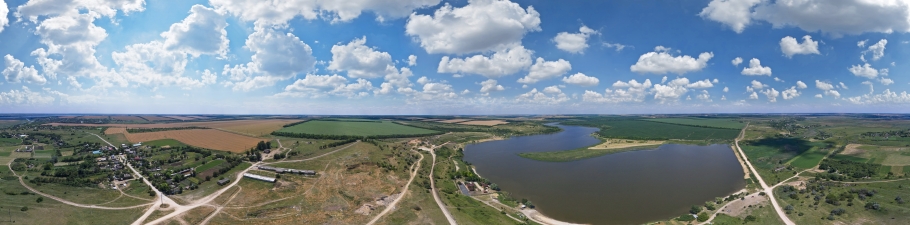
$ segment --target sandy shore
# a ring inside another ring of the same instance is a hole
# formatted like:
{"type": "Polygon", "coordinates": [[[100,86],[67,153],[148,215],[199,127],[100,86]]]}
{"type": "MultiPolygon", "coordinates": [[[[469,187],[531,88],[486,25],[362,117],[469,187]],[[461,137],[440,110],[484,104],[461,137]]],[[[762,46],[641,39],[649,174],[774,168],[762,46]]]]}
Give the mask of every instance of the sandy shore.
{"type": "Polygon", "coordinates": [[[660,145],[665,143],[665,141],[645,140],[638,140],[616,139],[606,139],[606,141],[602,143],[595,146],[590,147],[587,149],[618,149],[643,146],[660,145]]]}

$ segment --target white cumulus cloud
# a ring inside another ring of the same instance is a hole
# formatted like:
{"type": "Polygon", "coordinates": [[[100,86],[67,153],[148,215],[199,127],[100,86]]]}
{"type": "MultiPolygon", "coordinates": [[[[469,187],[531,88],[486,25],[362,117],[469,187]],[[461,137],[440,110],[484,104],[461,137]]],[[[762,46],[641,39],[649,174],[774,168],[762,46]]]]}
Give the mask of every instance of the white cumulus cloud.
{"type": "Polygon", "coordinates": [[[190,11],[190,15],[179,23],[172,24],[169,30],[160,35],[165,38],[164,45],[166,49],[174,51],[182,51],[197,57],[202,54],[209,54],[218,55],[223,57],[227,52],[229,42],[226,31],[227,23],[224,17],[220,13],[213,9],[200,5],[194,5],[190,11]]]}
{"type": "Polygon", "coordinates": [[[513,74],[525,69],[531,65],[531,57],[532,51],[525,49],[522,45],[517,45],[501,51],[497,51],[490,56],[478,55],[462,59],[460,58],[451,58],[447,56],[443,56],[437,69],[438,73],[459,73],[478,74],[493,79],[513,74]]]}
{"type": "Polygon", "coordinates": [[[542,58],[537,58],[536,62],[530,67],[528,75],[524,77],[519,79],[517,82],[525,84],[532,84],[540,81],[549,79],[560,76],[568,72],[572,68],[570,62],[562,59],[558,59],[557,61],[546,61],[542,58]]]}
{"type": "Polygon", "coordinates": [[[471,0],[465,7],[455,8],[447,3],[435,11],[433,15],[411,14],[406,25],[406,34],[415,38],[427,52],[433,54],[438,53],[461,54],[501,50],[518,44],[527,32],[540,31],[540,14],[530,6],[526,9],[522,8],[519,4],[508,1],[480,0],[471,0]]]}
{"type": "Polygon", "coordinates": [[[588,76],[582,73],[577,73],[568,77],[563,77],[562,81],[565,83],[570,84],[582,86],[595,86],[599,84],[599,79],[595,77],[591,76],[588,76]]]}
{"type": "Polygon", "coordinates": [[[702,53],[696,58],[687,55],[679,56],[674,56],[668,52],[670,49],[662,46],[656,46],[654,52],[649,52],[642,55],[640,57],[636,63],[630,67],[631,72],[659,74],[674,73],[681,75],[690,72],[699,71],[706,67],[708,62],[713,56],[713,52],[706,52],[702,53]]]}
{"type": "Polygon", "coordinates": [[[381,52],[365,45],[367,39],[364,37],[359,39],[355,39],[345,45],[334,45],[331,50],[332,54],[332,58],[327,69],[334,71],[346,71],[348,76],[352,78],[376,78],[391,73],[397,72],[393,64],[391,55],[386,52],[381,52]]]}
{"type": "Polygon", "coordinates": [[[502,85],[497,84],[497,80],[489,79],[480,83],[481,87],[480,92],[482,93],[486,93],[498,91],[501,91],[505,89],[502,85]]]}
{"type": "Polygon", "coordinates": [[[47,79],[39,74],[37,70],[32,66],[26,67],[23,62],[15,58],[11,55],[8,54],[4,56],[5,68],[2,73],[6,81],[12,83],[17,83],[22,82],[38,84],[42,85],[46,83],[47,79]]]}
{"type": "Polygon", "coordinates": [[[743,61],[744,60],[740,57],[737,57],[735,58],[730,62],[735,66],[738,67],[743,61]]]}
{"type": "Polygon", "coordinates": [[[787,36],[781,39],[780,43],[781,50],[786,57],[790,58],[794,55],[801,54],[820,54],[817,41],[813,41],[811,35],[807,35],[803,37],[803,43],[800,44],[796,39],[790,36],[787,36]]]}
{"type": "Polygon", "coordinates": [[[714,0],[698,14],[703,18],[719,22],[729,27],[737,33],[743,32],[746,26],[750,25],[752,23],[752,19],[750,13],[753,7],[763,1],[761,0],[714,0]]]}
{"type": "MultiPolygon", "coordinates": [[[[579,53],[583,53],[585,49],[590,46],[586,43],[591,35],[598,34],[598,32],[584,25],[579,29],[579,33],[575,33],[561,32],[556,35],[552,40],[556,43],[556,47],[564,51],[577,54],[579,53]]],[[[616,47],[618,52],[622,47],[616,47]]]]}
{"type": "Polygon", "coordinates": [[[770,76],[772,73],[771,68],[766,66],[762,66],[759,59],[755,58],[752,58],[749,63],[749,67],[743,69],[741,73],[742,75],[757,76],[770,76]]]}

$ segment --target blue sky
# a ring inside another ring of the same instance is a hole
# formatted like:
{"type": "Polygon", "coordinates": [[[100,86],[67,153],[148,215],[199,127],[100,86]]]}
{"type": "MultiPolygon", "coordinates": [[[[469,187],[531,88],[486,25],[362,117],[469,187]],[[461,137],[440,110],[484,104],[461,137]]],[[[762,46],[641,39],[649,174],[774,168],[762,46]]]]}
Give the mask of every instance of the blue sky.
{"type": "Polygon", "coordinates": [[[223,0],[193,1],[91,0],[0,0],[0,52],[4,61],[0,86],[0,113],[159,113],[188,114],[549,114],[863,112],[908,112],[910,102],[907,54],[910,28],[910,2],[895,0],[828,0],[572,1],[451,1],[427,0],[293,1],[223,0]]]}

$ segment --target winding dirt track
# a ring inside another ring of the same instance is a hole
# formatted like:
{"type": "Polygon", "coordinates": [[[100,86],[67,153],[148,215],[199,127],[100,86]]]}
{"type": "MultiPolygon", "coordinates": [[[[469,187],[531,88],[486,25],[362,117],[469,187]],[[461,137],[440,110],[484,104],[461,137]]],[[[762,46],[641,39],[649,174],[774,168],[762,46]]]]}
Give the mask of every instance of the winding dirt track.
{"type": "Polygon", "coordinates": [[[416,176],[417,171],[420,169],[420,165],[424,157],[421,153],[418,162],[410,169],[412,170],[409,181],[403,188],[399,197],[390,203],[385,209],[375,216],[372,220],[367,223],[367,225],[371,225],[378,221],[380,218],[388,213],[392,210],[396,208],[397,204],[404,198],[408,191],[409,187],[413,181],[416,176]]]}
{"type": "Polygon", "coordinates": [[[432,162],[431,170],[429,175],[429,179],[431,184],[431,191],[436,202],[442,211],[449,223],[449,224],[456,225],[457,223],[454,218],[445,206],[441,200],[435,187],[434,177],[433,176],[435,168],[436,157],[435,153],[435,149],[442,145],[449,144],[447,142],[438,146],[434,146],[431,148],[420,147],[419,149],[430,152],[432,156],[433,164],[432,162]]]}

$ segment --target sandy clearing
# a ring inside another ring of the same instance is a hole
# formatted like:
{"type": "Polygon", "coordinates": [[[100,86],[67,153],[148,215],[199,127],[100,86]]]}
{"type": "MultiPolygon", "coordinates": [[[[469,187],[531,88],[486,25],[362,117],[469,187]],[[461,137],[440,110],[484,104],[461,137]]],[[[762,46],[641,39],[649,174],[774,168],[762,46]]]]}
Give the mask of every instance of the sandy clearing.
{"type": "Polygon", "coordinates": [[[767,206],[767,202],[768,200],[767,196],[762,196],[757,192],[744,197],[744,200],[737,199],[737,200],[731,202],[719,211],[720,212],[734,217],[738,217],[744,213],[751,211],[751,210],[760,206],[767,206]]]}
{"type": "Polygon", "coordinates": [[[606,139],[605,142],[595,146],[589,147],[589,149],[619,149],[624,148],[644,146],[655,145],[659,145],[665,143],[665,141],[643,140],[637,140],[615,139],[606,139]]]}
{"type": "Polygon", "coordinates": [[[490,126],[494,126],[499,125],[506,124],[510,123],[503,120],[474,120],[476,121],[463,122],[457,124],[466,125],[475,125],[490,126]]]}

